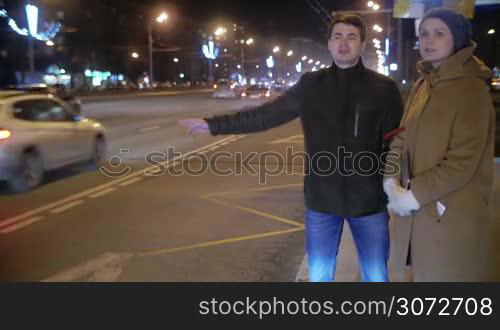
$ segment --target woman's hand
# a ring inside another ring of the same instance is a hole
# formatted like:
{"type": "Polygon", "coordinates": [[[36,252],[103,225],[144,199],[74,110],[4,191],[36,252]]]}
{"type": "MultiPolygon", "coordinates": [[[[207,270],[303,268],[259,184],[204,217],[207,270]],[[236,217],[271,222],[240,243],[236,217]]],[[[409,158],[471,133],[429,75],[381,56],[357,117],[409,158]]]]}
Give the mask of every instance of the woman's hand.
{"type": "Polygon", "coordinates": [[[400,216],[409,216],[412,212],[420,209],[420,205],[411,190],[406,190],[401,187],[394,178],[389,178],[384,180],[383,186],[386,193],[389,199],[389,203],[387,208],[391,210],[395,213],[400,216]]]}

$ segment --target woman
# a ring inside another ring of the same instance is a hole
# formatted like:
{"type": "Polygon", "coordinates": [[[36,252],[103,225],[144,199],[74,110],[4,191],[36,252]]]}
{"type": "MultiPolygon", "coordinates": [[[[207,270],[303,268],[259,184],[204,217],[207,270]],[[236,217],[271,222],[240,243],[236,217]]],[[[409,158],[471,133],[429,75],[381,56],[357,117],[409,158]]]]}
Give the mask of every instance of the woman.
{"type": "Polygon", "coordinates": [[[395,247],[392,261],[399,276],[406,265],[411,264],[414,281],[458,281],[471,282],[488,280],[489,252],[489,234],[488,205],[492,189],[493,173],[495,114],[487,84],[492,73],[480,60],[473,56],[476,45],[471,39],[471,25],[465,17],[454,11],[446,9],[433,9],[425,14],[419,28],[420,53],[424,61],[417,64],[422,77],[415,84],[410,94],[400,130],[391,144],[391,150],[399,157],[389,157],[389,162],[397,162],[400,172],[387,174],[383,184],[389,199],[389,207],[395,214],[395,247]]]}

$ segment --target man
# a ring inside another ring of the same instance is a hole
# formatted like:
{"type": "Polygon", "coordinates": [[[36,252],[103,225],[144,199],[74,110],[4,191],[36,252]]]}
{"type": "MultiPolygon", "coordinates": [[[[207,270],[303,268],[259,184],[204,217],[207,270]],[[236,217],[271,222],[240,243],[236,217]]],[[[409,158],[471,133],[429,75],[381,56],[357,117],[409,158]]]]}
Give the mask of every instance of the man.
{"type": "Polygon", "coordinates": [[[377,171],[371,171],[373,159],[360,158],[355,155],[375,155],[378,161],[388,145],[384,141],[384,135],[399,127],[403,111],[401,96],[394,81],[364,67],[360,57],[366,43],[366,25],[360,17],[355,15],[344,15],[335,17],[330,29],[328,46],[334,60],[331,68],[304,74],[298,83],[285,94],[272,102],[260,106],[254,110],[206,119],[190,119],[179,122],[189,128],[189,134],[210,133],[214,135],[259,132],[282,125],[299,117],[303,128],[306,152],[312,162],[306,166],[305,186],[306,218],[306,247],[309,265],[309,280],[315,282],[334,281],[337,252],[342,233],[344,220],[348,221],[357,247],[363,280],[371,282],[388,281],[387,263],[389,254],[389,243],[388,216],[386,206],[387,200],[383,190],[382,175],[377,171]],[[334,169],[325,175],[325,168],[331,167],[332,156],[341,153],[344,157],[338,160],[338,170],[334,169]]]}

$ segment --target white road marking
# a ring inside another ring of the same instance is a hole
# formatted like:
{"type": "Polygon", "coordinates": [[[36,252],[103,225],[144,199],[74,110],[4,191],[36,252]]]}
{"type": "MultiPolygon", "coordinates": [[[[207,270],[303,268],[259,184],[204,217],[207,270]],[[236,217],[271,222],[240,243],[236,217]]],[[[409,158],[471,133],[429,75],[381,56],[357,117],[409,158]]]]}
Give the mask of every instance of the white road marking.
{"type": "Polygon", "coordinates": [[[110,193],[115,191],[117,189],[115,188],[109,188],[107,189],[106,189],[98,193],[94,194],[90,196],[89,197],[94,199],[110,193]]]}
{"type": "Polygon", "coordinates": [[[79,200],[71,203],[67,204],[66,205],[52,210],[50,213],[55,214],[59,214],[64,212],[70,209],[80,205],[84,203],[84,201],[83,200],[79,200]]]}
{"type": "Polygon", "coordinates": [[[5,228],[0,231],[1,234],[7,234],[16,231],[32,224],[40,221],[44,219],[46,217],[41,216],[37,216],[18,223],[16,224],[5,228]]]}
{"type": "Polygon", "coordinates": [[[127,181],[123,183],[119,184],[119,186],[124,187],[128,186],[142,180],[142,178],[134,178],[134,179],[127,181]]]}
{"type": "Polygon", "coordinates": [[[88,278],[87,282],[95,282],[102,283],[106,282],[107,283],[116,282],[123,270],[123,264],[119,263],[115,264],[109,265],[99,270],[94,273],[88,278]]]}
{"type": "Polygon", "coordinates": [[[139,130],[140,133],[144,133],[160,129],[162,127],[158,126],[151,126],[153,127],[149,127],[140,129],[139,130]]]}
{"type": "Polygon", "coordinates": [[[295,136],[291,136],[286,138],[277,140],[268,143],[271,144],[303,144],[304,135],[295,135],[295,136]]]}
{"type": "Polygon", "coordinates": [[[167,164],[176,163],[184,157],[194,154],[203,150],[211,148],[230,139],[234,138],[234,136],[229,136],[186,154],[145,169],[142,169],[127,175],[122,178],[116,179],[111,182],[86,190],[63,199],[29,211],[7,219],[0,221],[0,230],[20,221],[30,218],[44,212],[49,211],[60,206],[68,205],[68,203],[81,199],[110,187],[115,186],[140,176],[146,175],[146,171],[151,171],[155,169],[159,166],[166,166],[167,164]]]}
{"type": "Polygon", "coordinates": [[[86,278],[102,280],[105,275],[108,279],[112,276],[116,276],[116,272],[111,272],[106,271],[106,267],[112,269],[118,267],[125,262],[133,257],[133,254],[104,253],[104,254],[94,259],[88,261],[43,280],[42,282],[63,282],[84,281],[86,278]]]}

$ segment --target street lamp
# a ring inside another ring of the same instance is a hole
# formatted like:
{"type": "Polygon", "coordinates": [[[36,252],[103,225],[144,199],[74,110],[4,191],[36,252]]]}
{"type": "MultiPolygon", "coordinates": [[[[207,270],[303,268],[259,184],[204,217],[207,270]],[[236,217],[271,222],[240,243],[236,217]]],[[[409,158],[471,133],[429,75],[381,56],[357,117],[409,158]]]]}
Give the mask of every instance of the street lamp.
{"type": "Polygon", "coordinates": [[[369,1],[367,4],[368,7],[372,8],[373,7],[375,3],[373,1],[369,1]]]}
{"type": "Polygon", "coordinates": [[[491,35],[495,34],[496,30],[495,32],[495,29],[490,29],[488,32],[489,35],[491,35]]]}
{"type": "Polygon", "coordinates": [[[275,64],[275,61],[273,57],[271,56],[270,56],[266,59],[266,63],[267,67],[271,69],[274,68],[275,64]]]}
{"type": "Polygon", "coordinates": [[[289,52],[288,50],[287,56],[289,57],[293,55],[294,53],[291,49],[289,52]]]}
{"type": "Polygon", "coordinates": [[[273,48],[273,53],[277,53],[280,52],[280,47],[277,46],[273,48]]]}
{"type": "Polygon", "coordinates": [[[227,33],[227,29],[224,27],[218,27],[215,32],[214,31],[215,36],[219,37],[227,33]]]}
{"type": "Polygon", "coordinates": [[[377,24],[373,26],[373,30],[375,30],[377,32],[381,32],[384,30],[377,24]]]}
{"type": "Polygon", "coordinates": [[[178,58],[174,58],[173,61],[173,62],[178,63],[179,63],[179,59],[178,58]]]}
{"type": "Polygon", "coordinates": [[[202,51],[205,57],[208,59],[209,63],[209,81],[213,83],[213,76],[212,61],[216,59],[218,57],[220,49],[214,45],[216,44],[211,40],[206,44],[202,44],[202,51]]]}
{"type": "MultiPolygon", "coordinates": [[[[151,83],[154,83],[153,64],[153,48],[152,27],[151,20],[148,20],[148,32],[149,64],[149,76],[151,83]]],[[[160,24],[162,24],[166,22],[169,18],[168,14],[164,12],[163,12],[156,18],[156,22],[160,24]]]]}
{"type": "Polygon", "coordinates": [[[308,64],[312,64],[314,62],[313,59],[310,59],[308,62],[308,64]]]}
{"type": "Polygon", "coordinates": [[[161,24],[168,20],[168,13],[167,15],[164,11],[162,14],[161,12],[161,15],[156,18],[156,21],[161,24]]]}
{"type": "Polygon", "coordinates": [[[54,46],[54,42],[50,40],[49,39],[46,43],[46,45],[50,47],[54,46]]]}
{"type": "Polygon", "coordinates": [[[304,61],[306,61],[308,57],[307,56],[303,56],[301,60],[304,61]]]}
{"type": "Polygon", "coordinates": [[[254,43],[254,39],[252,38],[251,38],[247,40],[246,43],[248,45],[250,45],[254,43]]]}
{"type": "Polygon", "coordinates": [[[132,58],[135,59],[139,58],[139,54],[137,52],[133,52],[131,55],[132,58]]]}
{"type": "Polygon", "coordinates": [[[376,4],[374,4],[372,8],[373,10],[378,11],[380,9],[380,5],[376,4]]]}

